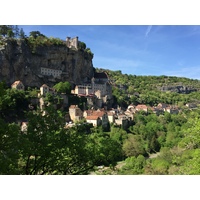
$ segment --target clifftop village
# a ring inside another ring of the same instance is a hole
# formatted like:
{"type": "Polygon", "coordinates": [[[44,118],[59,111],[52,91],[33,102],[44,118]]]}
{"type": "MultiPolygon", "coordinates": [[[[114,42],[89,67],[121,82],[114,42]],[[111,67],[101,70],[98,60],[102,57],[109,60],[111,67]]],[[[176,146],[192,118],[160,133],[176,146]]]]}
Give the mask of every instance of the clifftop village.
{"type": "MultiPolygon", "coordinates": [[[[69,112],[66,115],[66,128],[73,126],[74,123],[85,119],[86,122],[91,124],[95,127],[100,125],[115,124],[122,127],[122,128],[127,129],[132,123],[133,118],[135,113],[141,111],[154,113],[158,115],[167,112],[172,114],[176,114],[180,111],[178,107],[161,103],[160,103],[155,107],[150,107],[146,105],[141,104],[137,105],[130,105],[125,109],[119,108],[115,109],[111,107],[112,103],[112,85],[106,72],[104,72],[94,73],[94,77],[90,80],[86,79],[82,85],[76,85],[72,91],[71,89],[71,94],[59,94],[63,100],[63,104],[59,109],[69,108],[69,112]],[[73,104],[69,105],[69,95],[77,97],[86,97],[86,102],[82,111],[77,105],[73,104]]],[[[57,91],[45,84],[40,86],[40,91],[37,98],[32,99],[32,105],[29,106],[38,105],[43,111],[46,105],[44,99],[47,95],[49,93],[54,96],[57,96],[57,91]]],[[[51,76],[58,77],[62,72],[58,70],[53,69],[41,68],[41,75],[51,76]]],[[[67,36],[66,43],[69,48],[74,47],[76,50],[78,43],[78,37],[72,39],[67,36]]],[[[13,83],[10,87],[19,90],[25,90],[23,83],[19,80],[13,83]]],[[[24,131],[27,129],[28,122],[21,122],[21,130],[24,131]]],[[[191,105],[187,104],[185,105],[191,108],[191,105]]],[[[53,106],[58,109],[56,104],[53,106]]]]}
{"type": "MultiPolygon", "coordinates": [[[[85,108],[89,107],[92,109],[85,109],[81,110],[78,106],[73,104],[69,105],[68,99],[69,95],[65,94],[60,94],[63,99],[63,103],[61,109],[68,107],[70,111],[66,115],[66,128],[74,125],[74,123],[85,119],[86,122],[92,124],[94,127],[103,125],[112,124],[110,123],[120,126],[124,129],[127,129],[132,123],[133,117],[134,119],[134,114],[140,111],[143,111],[147,113],[150,112],[158,115],[167,112],[173,114],[179,114],[179,108],[171,105],[160,103],[155,107],[151,107],[143,104],[135,105],[129,105],[124,111],[120,108],[114,109],[106,106],[108,101],[112,101],[112,87],[109,81],[109,76],[104,72],[99,73],[95,73],[94,77],[92,78],[91,83],[80,85],[76,85],[74,90],[72,90],[70,95],[80,97],[84,97],[87,99],[86,103],[85,108]]],[[[39,106],[42,111],[46,106],[44,99],[48,93],[52,94],[53,96],[57,95],[56,89],[52,88],[45,84],[43,84],[40,88],[37,99],[33,99],[32,103],[39,106]]],[[[24,90],[25,88],[21,81],[15,81],[11,86],[11,88],[19,90],[24,90]]],[[[21,122],[21,130],[24,131],[27,129],[28,122],[21,122]]],[[[185,105],[191,108],[191,105],[187,104],[185,105]]],[[[55,103],[54,107],[57,108],[55,103]]]]}

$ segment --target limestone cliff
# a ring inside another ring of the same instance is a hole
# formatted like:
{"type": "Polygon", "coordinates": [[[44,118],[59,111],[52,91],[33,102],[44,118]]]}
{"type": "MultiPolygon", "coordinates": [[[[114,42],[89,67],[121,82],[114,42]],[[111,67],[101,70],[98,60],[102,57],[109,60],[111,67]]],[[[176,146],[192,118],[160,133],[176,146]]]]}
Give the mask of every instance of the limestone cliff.
{"type": "Polygon", "coordinates": [[[94,71],[92,60],[92,56],[86,52],[82,50],[71,49],[64,45],[62,46],[50,45],[52,46],[41,46],[37,47],[33,53],[26,40],[14,40],[8,39],[0,44],[0,81],[5,81],[10,86],[15,80],[21,80],[25,86],[35,87],[39,87],[45,83],[51,86],[58,82],[63,81],[68,81],[75,84],[80,84],[87,78],[92,78],[94,71]],[[42,74],[41,69],[43,68],[61,72],[59,76],[47,75],[42,74]]]}

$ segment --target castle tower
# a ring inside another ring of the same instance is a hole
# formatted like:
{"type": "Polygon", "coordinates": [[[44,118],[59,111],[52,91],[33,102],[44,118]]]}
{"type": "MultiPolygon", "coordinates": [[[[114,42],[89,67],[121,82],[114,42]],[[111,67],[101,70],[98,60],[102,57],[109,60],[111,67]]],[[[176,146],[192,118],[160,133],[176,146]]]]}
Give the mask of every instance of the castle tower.
{"type": "Polygon", "coordinates": [[[72,38],[68,37],[66,39],[66,43],[67,47],[71,48],[70,47],[70,39],[72,38]]]}
{"type": "Polygon", "coordinates": [[[73,39],[74,41],[74,46],[77,50],[78,48],[78,36],[73,39]]]}
{"type": "Polygon", "coordinates": [[[78,37],[73,38],[69,37],[67,37],[66,40],[66,44],[68,48],[75,47],[73,48],[78,49],[78,37]]]}

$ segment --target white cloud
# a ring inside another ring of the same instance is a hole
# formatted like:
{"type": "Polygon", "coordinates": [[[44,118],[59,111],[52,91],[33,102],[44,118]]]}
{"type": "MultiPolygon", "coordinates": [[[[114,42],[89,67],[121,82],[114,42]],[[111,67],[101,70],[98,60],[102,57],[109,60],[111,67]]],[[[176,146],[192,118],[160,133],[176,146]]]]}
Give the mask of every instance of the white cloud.
{"type": "Polygon", "coordinates": [[[149,25],[147,28],[145,35],[145,37],[149,37],[148,36],[152,28],[152,25],[149,25]]]}

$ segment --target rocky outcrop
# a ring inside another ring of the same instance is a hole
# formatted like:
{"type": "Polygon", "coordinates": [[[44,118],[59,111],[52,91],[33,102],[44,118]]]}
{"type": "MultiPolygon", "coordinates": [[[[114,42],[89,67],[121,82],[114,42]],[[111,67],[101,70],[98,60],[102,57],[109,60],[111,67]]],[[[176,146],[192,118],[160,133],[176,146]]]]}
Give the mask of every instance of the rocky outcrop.
{"type": "Polygon", "coordinates": [[[189,94],[189,93],[197,91],[198,90],[189,86],[178,85],[174,86],[165,86],[159,87],[157,88],[163,92],[166,92],[167,91],[179,93],[184,94],[189,94]]]}
{"type": "Polygon", "coordinates": [[[91,79],[93,76],[94,70],[92,62],[92,56],[86,52],[82,50],[72,49],[64,45],[62,46],[57,46],[53,45],[49,46],[43,46],[37,47],[34,54],[25,40],[14,40],[8,39],[3,42],[0,46],[0,81],[5,81],[10,86],[14,81],[19,80],[23,82],[26,87],[40,87],[43,83],[47,84],[51,86],[58,82],[63,81],[68,81],[74,84],[82,84],[85,78],[91,79]],[[57,77],[50,75],[45,75],[41,73],[41,68],[45,68],[57,70],[62,70],[61,75],[57,77]]]}

